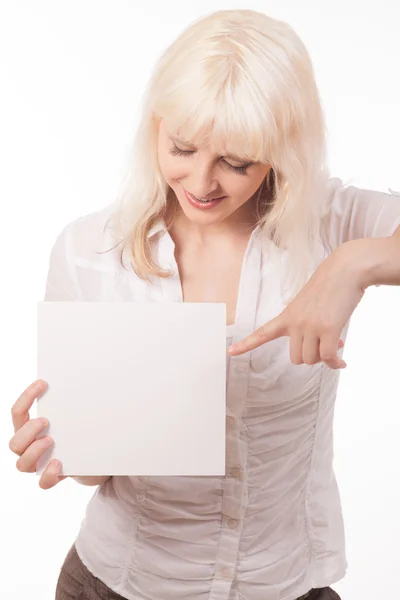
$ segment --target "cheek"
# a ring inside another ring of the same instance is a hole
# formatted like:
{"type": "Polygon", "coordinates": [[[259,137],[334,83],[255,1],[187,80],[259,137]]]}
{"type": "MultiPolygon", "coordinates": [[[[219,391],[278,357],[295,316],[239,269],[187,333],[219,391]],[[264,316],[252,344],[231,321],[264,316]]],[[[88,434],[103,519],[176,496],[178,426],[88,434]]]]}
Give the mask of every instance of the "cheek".
{"type": "Polygon", "coordinates": [[[181,164],[178,164],[169,154],[164,152],[159,152],[159,162],[160,168],[166,181],[169,182],[180,179],[184,176],[185,172],[181,164]]]}
{"type": "Polygon", "coordinates": [[[258,173],[250,177],[235,174],[233,179],[224,188],[226,192],[231,198],[236,208],[238,208],[244,204],[254,195],[261,184],[264,176],[263,174],[258,173]]]}
{"type": "MultiPolygon", "coordinates": [[[[258,179],[256,180],[250,178],[242,175],[234,175],[234,179],[230,181],[229,190],[229,195],[239,204],[246,202],[255,192],[258,189],[259,185],[258,179]]],[[[228,186],[226,189],[228,190],[228,186]]]]}

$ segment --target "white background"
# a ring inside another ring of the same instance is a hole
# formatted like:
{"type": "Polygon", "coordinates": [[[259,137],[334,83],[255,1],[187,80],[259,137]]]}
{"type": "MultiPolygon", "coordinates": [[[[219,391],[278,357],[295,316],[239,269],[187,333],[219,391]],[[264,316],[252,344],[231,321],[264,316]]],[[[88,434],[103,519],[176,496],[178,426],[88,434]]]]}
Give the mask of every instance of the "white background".
{"type": "MultiPolygon", "coordinates": [[[[50,490],[40,490],[36,474],[21,474],[15,467],[16,457],[7,447],[13,432],[9,410],[21,392],[36,378],[36,302],[43,298],[50,250],[58,233],[70,220],[101,208],[115,199],[136,121],[138,103],[153,64],[169,43],[194,19],[213,10],[248,6],[289,22],[300,35],[311,53],[327,117],[331,174],[352,180],[353,184],[383,191],[400,189],[400,59],[399,4],[393,0],[370,1],[338,0],[334,2],[304,1],[222,1],[134,0],[0,1],[0,198],[2,210],[0,245],[2,293],[1,330],[2,395],[0,421],[1,513],[1,594],[8,600],[52,600],[61,563],[75,538],[87,503],[96,488],[84,487],[69,479],[50,490]]],[[[335,430],[335,467],[341,491],[347,538],[348,575],[333,587],[346,599],[399,598],[400,478],[399,398],[400,287],[369,288],[353,316],[343,357],[349,365],[341,374],[336,407],[335,430]]]]}

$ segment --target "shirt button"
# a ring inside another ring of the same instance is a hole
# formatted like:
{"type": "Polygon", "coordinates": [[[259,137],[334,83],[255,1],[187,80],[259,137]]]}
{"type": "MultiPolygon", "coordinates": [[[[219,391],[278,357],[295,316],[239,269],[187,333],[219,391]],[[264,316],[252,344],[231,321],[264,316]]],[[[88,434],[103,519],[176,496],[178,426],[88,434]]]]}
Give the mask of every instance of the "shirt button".
{"type": "Polygon", "coordinates": [[[222,568],[220,572],[221,576],[226,579],[230,579],[231,577],[231,571],[227,568],[222,568]]]}
{"type": "Polygon", "coordinates": [[[230,519],[228,522],[228,524],[229,528],[233,529],[236,528],[237,524],[238,524],[237,520],[233,519],[230,519]]]}
{"type": "Polygon", "coordinates": [[[240,469],[238,468],[234,468],[230,471],[230,475],[233,477],[239,477],[241,473],[240,469]]]}
{"type": "Polygon", "coordinates": [[[229,415],[228,417],[227,415],[226,421],[228,425],[235,425],[236,421],[235,417],[229,415]]]}
{"type": "Polygon", "coordinates": [[[237,363],[236,364],[236,369],[240,372],[244,372],[246,371],[248,367],[248,363],[246,362],[239,362],[237,363]]]}

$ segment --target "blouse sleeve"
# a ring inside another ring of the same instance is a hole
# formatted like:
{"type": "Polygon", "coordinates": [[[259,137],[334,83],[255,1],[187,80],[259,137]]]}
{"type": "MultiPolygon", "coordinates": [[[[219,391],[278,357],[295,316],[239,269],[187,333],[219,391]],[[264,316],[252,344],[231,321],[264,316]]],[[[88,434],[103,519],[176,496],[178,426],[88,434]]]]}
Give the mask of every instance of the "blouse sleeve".
{"type": "Polygon", "coordinates": [[[350,185],[346,186],[340,179],[334,177],[331,181],[328,195],[323,228],[323,234],[332,251],[347,241],[362,238],[388,237],[392,235],[400,223],[400,193],[389,189],[389,193],[360,188],[350,185]]]}
{"type": "Polygon", "coordinates": [[[50,253],[49,263],[44,298],[45,301],[79,301],[84,300],[77,275],[75,265],[72,243],[72,223],[69,223],[57,236],[50,253]]]}
{"type": "Polygon", "coordinates": [[[361,238],[367,238],[388,237],[392,235],[400,224],[400,193],[389,188],[389,193],[356,187],[352,185],[345,185],[340,178],[332,178],[330,181],[325,213],[322,230],[322,237],[332,251],[342,244],[348,241],[361,238]]]}

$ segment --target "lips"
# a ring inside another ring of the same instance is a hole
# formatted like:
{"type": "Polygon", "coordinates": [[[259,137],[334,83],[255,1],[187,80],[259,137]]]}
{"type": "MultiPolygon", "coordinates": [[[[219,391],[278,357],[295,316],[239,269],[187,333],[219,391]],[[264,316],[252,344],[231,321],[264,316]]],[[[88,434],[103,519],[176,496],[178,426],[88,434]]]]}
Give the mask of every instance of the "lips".
{"type": "Polygon", "coordinates": [[[206,201],[199,200],[194,196],[188,192],[183,188],[186,197],[190,205],[197,209],[204,211],[208,211],[219,205],[223,200],[227,197],[225,196],[206,201]]]}
{"type": "Polygon", "coordinates": [[[215,201],[220,200],[226,197],[227,196],[214,197],[210,198],[206,197],[199,198],[197,197],[193,194],[184,189],[184,191],[188,194],[194,199],[200,201],[215,201]]]}

